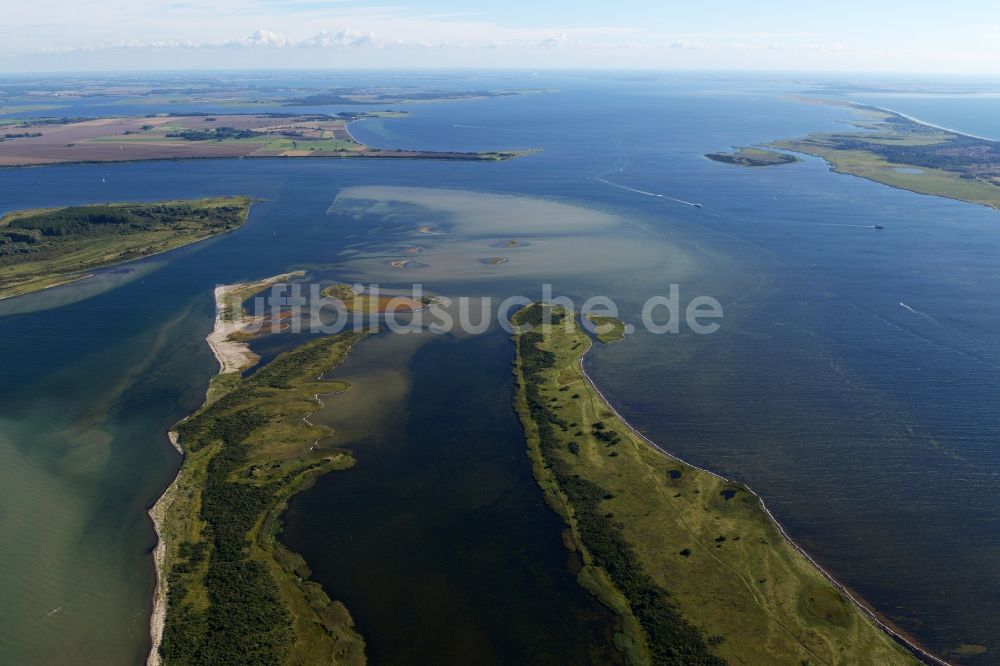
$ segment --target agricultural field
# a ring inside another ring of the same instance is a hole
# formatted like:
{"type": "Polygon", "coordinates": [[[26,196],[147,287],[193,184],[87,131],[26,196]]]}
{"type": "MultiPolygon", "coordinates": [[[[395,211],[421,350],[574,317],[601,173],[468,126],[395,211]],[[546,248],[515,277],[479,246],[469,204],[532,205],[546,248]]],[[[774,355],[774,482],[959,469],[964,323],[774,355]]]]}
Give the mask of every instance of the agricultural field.
{"type": "Polygon", "coordinates": [[[12,167],[63,163],[120,162],[168,159],[278,157],[375,157],[454,159],[463,160],[496,160],[514,158],[518,152],[445,152],[393,150],[370,147],[356,142],[347,129],[351,122],[377,117],[400,117],[406,114],[395,112],[345,113],[334,116],[307,114],[156,115],[89,119],[55,118],[24,120],[5,125],[0,139],[0,166],[12,167]]]}

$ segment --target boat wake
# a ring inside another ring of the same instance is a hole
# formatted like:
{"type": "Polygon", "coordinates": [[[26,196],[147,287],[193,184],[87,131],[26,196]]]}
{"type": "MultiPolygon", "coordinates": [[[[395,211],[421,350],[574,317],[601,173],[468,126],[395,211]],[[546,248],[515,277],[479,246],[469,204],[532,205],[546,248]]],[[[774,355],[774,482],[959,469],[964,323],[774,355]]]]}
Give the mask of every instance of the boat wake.
{"type": "Polygon", "coordinates": [[[837,227],[844,228],[849,228],[872,229],[878,228],[878,225],[864,224],[829,223],[812,223],[811,226],[837,227]]]}
{"type": "Polygon", "coordinates": [[[936,323],[940,323],[935,319],[931,316],[925,313],[921,312],[902,302],[899,302],[899,305],[905,309],[919,316],[927,319],[936,323]]]}
{"type": "Polygon", "coordinates": [[[47,612],[42,615],[35,618],[37,620],[43,620],[47,618],[51,617],[63,610],[63,606],[59,606],[59,607],[47,612]]]}
{"type": "MultiPolygon", "coordinates": [[[[661,194],[638,189],[612,182],[600,177],[595,177],[595,180],[610,186],[627,191],[651,197],[659,198],[696,208],[701,208],[703,204],[691,202],[661,194]]],[[[619,173],[623,170],[619,168],[619,173]]]]}

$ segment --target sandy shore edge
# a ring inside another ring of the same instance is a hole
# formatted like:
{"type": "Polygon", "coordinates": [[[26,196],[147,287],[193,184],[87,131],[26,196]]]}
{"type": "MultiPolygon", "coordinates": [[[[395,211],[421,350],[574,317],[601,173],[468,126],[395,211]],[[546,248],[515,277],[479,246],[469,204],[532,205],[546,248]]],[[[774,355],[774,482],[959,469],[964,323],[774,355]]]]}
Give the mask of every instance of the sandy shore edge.
{"type": "MultiPolygon", "coordinates": [[[[153,524],[157,540],[153,553],[155,572],[155,584],[150,624],[151,649],[147,658],[147,666],[160,666],[161,662],[159,648],[161,643],[165,623],[166,609],[167,587],[164,569],[166,550],[166,543],[162,535],[163,525],[166,515],[175,498],[181,471],[152,508],[147,512],[153,524]]],[[[173,430],[166,434],[172,446],[183,455],[179,442],[178,434],[173,430]]]]}
{"type": "MultiPolygon", "coordinates": [[[[216,313],[214,329],[206,339],[220,367],[218,375],[241,371],[255,364],[260,358],[249,349],[248,344],[228,340],[229,335],[259,320],[231,307],[229,296],[235,292],[251,295],[284,280],[305,276],[304,271],[294,271],[255,282],[218,286],[214,291],[216,313]]],[[[155,573],[155,585],[149,626],[150,630],[151,646],[146,662],[147,666],[161,666],[162,662],[159,651],[165,626],[168,587],[165,574],[166,542],[162,532],[166,516],[175,498],[184,470],[183,463],[177,475],[151,509],[147,512],[152,522],[157,541],[153,554],[155,573]]],[[[184,452],[180,444],[178,432],[171,430],[166,434],[172,446],[183,456],[184,452]]]]}
{"type": "Polygon", "coordinates": [[[586,369],[585,359],[594,347],[594,341],[589,339],[589,344],[579,358],[579,364],[582,375],[588,383],[620,421],[657,452],[667,458],[678,462],[732,484],[742,486],[760,502],[760,506],[788,544],[808,561],[828,582],[845,595],[851,604],[893,640],[905,647],[919,661],[937,666],[954,666],[925,649],[912,637],[907,634],[860,597],[854,593],[824,568],[802,547],[793,539],[767,506],[762,497],[745,483],[733,481],[719,474],[689,462],[663,448],[645,435],[625,418],[599,388],[596,382],[586,369]]]}

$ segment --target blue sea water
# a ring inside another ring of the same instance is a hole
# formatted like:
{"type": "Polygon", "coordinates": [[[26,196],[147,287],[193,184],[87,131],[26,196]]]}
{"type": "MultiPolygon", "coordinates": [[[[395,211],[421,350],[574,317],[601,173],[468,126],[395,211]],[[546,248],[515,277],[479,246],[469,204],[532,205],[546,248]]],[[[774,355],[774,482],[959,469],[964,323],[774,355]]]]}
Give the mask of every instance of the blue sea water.
{"type": "MultiPolygon", "coordinates": [[[[169,482],[179,462],[162,433],[199,404],[215,363],[201,340],[212,327],[212,286],[307,267],[332,277],[349,276],[338,253],[350,244],[376,242],[359,221],[326,215],[338,192],[355,185],[434,187],[541,197],[612,213],[628,222],[618,233],[653,247],[681,246],[698,266],[685,273],[666,260],[655,270],[633,270],[630,255],[619,256],[620,269],[599,275],[569,269],[553,281],[556,290],[579,299],[599,293],[615,298],[625,319],[636,324],[645,298],[662,293],[677,276],[685,293],[714,295],[726,308],[723,330],[712,336],[634,334],[626,343],[596,350],[590,362],[596,381],[629,420],[669,451],[754,487],[792,534],[825,568],[927,646],[964,664],[1000,663],[1000,507],[995,496],[1000,478],[1000,381],[999,213],[981,207],[909,193],[834,173],[817,159],[771,169],[742,169],[705,160],[703,153],[843,126],[846,110],[792,101],[793,82],[687,77],[641,80],[579,76],[493,80],[481,87],[548,88],[556,92],[471,101],[410,105],[408,119],[364,121],[351,127],[358,140],[385,147],[455,150],[541,148],[531,157],[495,164],[397,161],[248,160],[69,166],[0,171],[0,209],[247,193],[263,198],[245,228],[231,235],[139,263],[136,273],[107,276],[100,294],[82,284],[1,304],[0,359],[0,594],[0,662],[77,664],[85,654],[110,664],[142,662],[152,581],[152,531],[144,512],[169,482]],[[979,656],[957,655],[961,644],[986,646],[979,656]],[[703,204],[700,210],[663,197],[703,204]]],[[[325,550],[337,536],[337,522],[316,520],[336,495],[333,475],[292,504],[286,537],[336,599],[337,561],[325,550]]],[[[413,407],[434,415],[435,373],[450,372],[445,385],[461,385],[451,354],[469,360],[481,378],[504,372],[503,344],[439,343],[409,360],[413,407]]],[[[989,101],[884,101],[884,105],[934,122],[990,137],[989,101]]],[[[520,498],[510,503],[526,511],[547,511],[535,495],[508,414],[495,413],[502,464],[520,498]]],[[[367,608],[362,594],[351,607],[378,654],[391,652],[395,643],[378,602],[367,608]]],[[[416,479],[411,487],[416,524],[424,524],[441,500],[416,479]]],[[[557,576],[558,533],[528,556],[548,575],[557,576]]],[[[475,581],[480,598],[496,603],[498,585],[523,590],[516,581],[489,581],[486,568],[475,581]]],[[[453,600],[417,610],[432,628],[444,624],[453,600]]],[[[538,287],[510,275],[487,286],[537,296],[538,287]]],[[[475,293],[485,287],[457,276],[434,286],[444,292],[475,293]]],[[[399,436],[421,442],[404,417],[399,436]]],[[[507,531],[513,528],[488,510],[479,514],[507,531]]],[[[466,570],[441,585],[468,584],[466,570]]],[[[488,631],[497,623],[486,617],[477,630],[488,631]]]]}
{"type": "Polygon", "coordinates": [[[930,123],[988,139],[1000,140],[1000,93],[960,94],[927,94],[907,93],[885,94],[867,93],[851,95],[851,98],[865,104],[871,104],[904,113],[930,123]]]}

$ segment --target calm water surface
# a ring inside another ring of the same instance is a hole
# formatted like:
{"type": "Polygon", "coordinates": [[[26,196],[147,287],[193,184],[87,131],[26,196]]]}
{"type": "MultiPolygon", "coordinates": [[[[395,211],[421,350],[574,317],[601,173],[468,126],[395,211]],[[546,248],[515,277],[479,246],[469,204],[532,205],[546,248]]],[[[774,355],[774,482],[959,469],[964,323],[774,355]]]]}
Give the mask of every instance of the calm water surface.
{"type": "MultiPolygon", "coordinates": [[[[843,110],[790,102],[780,96],[791,85],[696,81],[616,81],[576,78],[538,83],[561,93],[412,107],[410,119],[365,122],[353,128],[359,139],[386,146],[456,149],[542,147],[539,155],[501,164],[253,160],[61,167],[0,172],[0,208],[246,193],[262,197],[245,228],[224,238],[137,264],[134,271],[0,304],[0,425],[0,663],[141,663],[146,649],[153,535],[144,512],[170,480],[179,462],[162,433],[198,405],[215,362],[201,340],[212,326],[212,286],[305,267],[319,277],[401,283],[419,280],[438,294],[538,295],[542,280],[574,298],[607,293],[635,323],[644,299],[680,282],[684,298],[713,294],[727,309],[724,329],[713,336],[635,334],[626,343],[596,350],[590,366],[613,401],[645,433],[689,460],[749,483],[820,562],[929,647],[951,656],[960,644],[986,646],[987,653],[955,659],[968,664],[1000,664],[1000,505],[995,494],[1000,480],[998,223],[994,210],[911,194],[831,173],[817,160],[760,171],[705,161],[702,153],[840,126],[843,110]],[[497,253],[488,243],[507,236],[498,194],[548,198],[524,214],[539,227],[515,232],[529,243],[507,265],[486,267],[476,259],[497,253]],[[427,240],[426,270],[393,272],[385,263],[415,238],[412,224],[436,218],[445,233],[427,240]],[[448,188],[428,200],[388,188],[448,188]],[[698,210],[633,190],[702,203],[698,210]],[[485,194],[464,200],[455,191],[485,194]]],[[[284,538],[305,556],[331,595],[349,604],[377,660],[391,662],[402,644],[458,662],[473,651],[509,663],[564,642],[563,618],[579,637],[579,660],[602,658],[602,615],[571,582],[555,521],[532,484],[510,403],[509,348],[501,332],[394,345],[389,337],[367,341],[341,371],[357,377],[355,397],[331,401],[327,417],[359,459],[358,469],[329,476],[292,504],[284,538]]]]}

